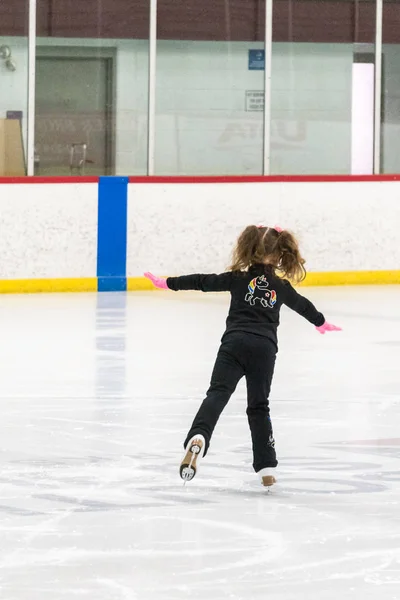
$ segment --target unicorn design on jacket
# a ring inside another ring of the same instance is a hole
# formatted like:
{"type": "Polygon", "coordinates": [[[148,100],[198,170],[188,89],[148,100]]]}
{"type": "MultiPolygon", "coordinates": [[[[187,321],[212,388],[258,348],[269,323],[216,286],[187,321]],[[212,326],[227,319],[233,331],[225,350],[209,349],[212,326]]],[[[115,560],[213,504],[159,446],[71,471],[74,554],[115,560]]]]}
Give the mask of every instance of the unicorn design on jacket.
{"type": "Polygon", "coordinates": [[[245,295],[245,301],[250,303],[251,306],[255,306],[257,299],[264,308],[273,308],[276,303],[277,299],[277,295],[275,290],[269,290],[269,284],[265,276],[266,275],[262,275],[252,279],[248,285],[249,292],[245,295]]]}

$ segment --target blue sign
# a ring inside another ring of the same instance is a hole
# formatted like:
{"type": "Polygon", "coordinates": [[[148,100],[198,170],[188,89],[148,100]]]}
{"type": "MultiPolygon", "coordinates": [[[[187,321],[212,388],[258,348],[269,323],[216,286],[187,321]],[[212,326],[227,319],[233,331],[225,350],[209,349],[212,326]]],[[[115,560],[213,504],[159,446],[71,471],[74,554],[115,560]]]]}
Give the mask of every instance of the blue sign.
{"type": "Polygon", "coordinates": [[[248,70],[265,70],[265,50],[252,49],[248,51],[248,70]]]}

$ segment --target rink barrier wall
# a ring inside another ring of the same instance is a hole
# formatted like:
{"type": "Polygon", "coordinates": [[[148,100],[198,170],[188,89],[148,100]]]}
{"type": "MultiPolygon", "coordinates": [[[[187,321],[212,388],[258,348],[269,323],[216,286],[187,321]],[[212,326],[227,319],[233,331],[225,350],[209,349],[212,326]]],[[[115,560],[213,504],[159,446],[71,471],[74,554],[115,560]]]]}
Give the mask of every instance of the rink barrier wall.
{"type": "Polygon", "coordinates": [[[0,178],[0,293],[154,290],[152,284],[140,274],[148,269],[161,274],[198,271],[223,270],[222,258],[228,255],[227,246],[247,222],[277,223],[299,232],[311,269],[303,285],[400,284],[400,271],[390,267],[400,265],[396,224],[400,222],[400,175],[373,176],[169,177],[69,177],[0,178]],[[389,265],[371,259],[361,260],[364,252],[359,231],[376,232],[378,226],[387,232],[370,239],[389,261],[389,265]],[[344,269],[335,269],[333,262],[326,271],[323,251],[330,253],[330,245],[342,257],[344,269]],[[347,228],[349,238],[347,250],[339,234],[347,228]],[[355,256],[346,263],[346,254],[355,247],[355,256]],[[308,233],[322,230],[322,234],[309,236],[308,233]],[[314,268],[320,259],[322,269],[314,268]],[[25,243],[27,238],[32,241],[31,247],[25,243]]]}

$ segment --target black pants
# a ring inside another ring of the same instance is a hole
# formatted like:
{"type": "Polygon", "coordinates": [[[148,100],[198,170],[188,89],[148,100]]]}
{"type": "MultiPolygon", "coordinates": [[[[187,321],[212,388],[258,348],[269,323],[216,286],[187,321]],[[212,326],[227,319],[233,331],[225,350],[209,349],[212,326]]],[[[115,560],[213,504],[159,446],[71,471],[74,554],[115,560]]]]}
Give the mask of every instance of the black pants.
{"type": "Polygon", "coordinates": [[[239,332],[231,332],[224,337],[218,353],[211,379],[211,383],[205,399],[201,405],[186,439],[185,445],[193,435],[202,434],[206,441],[206,454],[213,431],[222,412],[236,388],[240,379],[245,375],[247,386],[247,415],[252,437],[253,453],[253,467],[256,472],[266,467],[274,467],[278,464],[276,459],[275,446],[269,408],[269,396],[276,355],[276,348],[273,342],[264,337],[249,333],[239,332]]]}

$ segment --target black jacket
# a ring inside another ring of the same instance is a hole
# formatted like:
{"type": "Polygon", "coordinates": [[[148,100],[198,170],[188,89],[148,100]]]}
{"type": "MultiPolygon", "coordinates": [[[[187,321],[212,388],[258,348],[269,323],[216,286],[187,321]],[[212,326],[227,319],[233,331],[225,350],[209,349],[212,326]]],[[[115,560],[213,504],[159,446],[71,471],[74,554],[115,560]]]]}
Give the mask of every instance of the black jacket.
{"type": "Polygon", "coordinates": [[[168,277],[167,282],[168,288],[175,291],[184,290],[199,290],[205,292],[216,292],[229,291],[231,295],[231,303],[226,325],[226,333],[233,331],[242,331],[264,336],[277,343],[277,329],[279,322],[280,309],[283,303],[316,326],[321,326],[326,321],[324,317],[309,300],[297,293],[289,282],[275,276],[271,267],[260,264],[250,268],[248,272],[227,272],[220,274],[196,274],[177,277],[168,277]]]}

